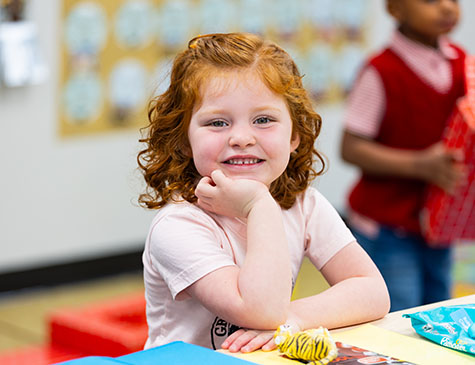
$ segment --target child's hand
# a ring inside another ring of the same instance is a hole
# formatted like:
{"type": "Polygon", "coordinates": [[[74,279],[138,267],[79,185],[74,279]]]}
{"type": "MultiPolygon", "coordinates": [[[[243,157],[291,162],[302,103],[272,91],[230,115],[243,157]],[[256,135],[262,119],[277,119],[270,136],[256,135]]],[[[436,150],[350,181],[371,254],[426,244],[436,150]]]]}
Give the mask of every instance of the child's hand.
{"type": "Polygon", "coordinates": [[[273,350],[277,347],[274,342],[273,337],[275,331],[271,331],[249,330],[241,329],[230,335],[223,343],[221,348],[226,349],[232,352],[251,352],[260,349],[264,351],[269,351],[273,350]]]}
{"type": "Polygon", "coordinates": [[[225,176],[221,170],[216,170],[211,173],[211,177],[203,177],[198,184],[195,190],[195,194],[198,198],[198,205],[204,209],[222,215],[233,217],[247,218],[248,215],[255,203],[262,199],[272,198],[266,186],[259,181],[247,179],[232,179],[225,176]]]}
{"type": "Polygon", "coordinates": [[[422,151],[419,157],[418,168],[422,178],[426,181],[435,185],[436,185],[449,193],[454,193],[455,190],[458,184],[466,178],[466,172],[463,163],[464,156],[462,151],[458,150],[450,150],[445,147],[442,142],[439,142],[422,151]]]}

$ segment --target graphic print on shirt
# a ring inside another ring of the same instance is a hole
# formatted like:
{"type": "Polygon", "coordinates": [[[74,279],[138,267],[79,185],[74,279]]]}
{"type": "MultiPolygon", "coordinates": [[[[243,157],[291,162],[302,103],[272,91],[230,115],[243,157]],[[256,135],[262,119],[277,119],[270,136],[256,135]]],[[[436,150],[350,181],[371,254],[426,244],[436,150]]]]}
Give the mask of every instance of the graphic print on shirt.
{"type": "Polygon", "coordinates": [[[212,347],[215,351],[217,348],[216,344],[221,344],[224,340],[233,333],[242,328],[230,323],[218,317],[216,317],[212,325],[211,330],[211,341],[212,347]]]}
{"type": "MultiPolygon", "coordinates": [[[[225,339],[238,330],[242,328],[236,325],[230,323],[218,317],[216,317],[211,327],[211,344],[213,349],[216,350],[225,339]]],[[[292,277],[292,293],[294,288],[296,279],[292,277]]]]}

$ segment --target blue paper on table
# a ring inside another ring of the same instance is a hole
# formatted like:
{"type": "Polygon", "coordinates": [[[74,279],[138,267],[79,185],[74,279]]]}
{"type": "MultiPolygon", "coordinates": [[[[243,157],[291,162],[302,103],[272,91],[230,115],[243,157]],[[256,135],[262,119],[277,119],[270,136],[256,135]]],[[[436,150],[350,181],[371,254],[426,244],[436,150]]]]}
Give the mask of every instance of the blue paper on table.
{"type": "Polygon", "coordinates": [[[107,357],[92,356],[60,363],[63,365],[150,365],[164,364],[185,365],[195,364],[199,365],[203,364],[244,365],[255,365],[255,364],[238,358],[227,355],[199,346],[177,341],[169,344],[146,350],[133,353],[115,358],[107,357]]]}
{"type": "Polygon", "coordinates": [[[418,334],[427,338],[443,346],[470,354],[475,356],[475,304],[468,304],[466,305],[443,306],[430,310],[417,312],[410,314],[403,314],[403,317],[411,319],[412,326],[418,334]]]}

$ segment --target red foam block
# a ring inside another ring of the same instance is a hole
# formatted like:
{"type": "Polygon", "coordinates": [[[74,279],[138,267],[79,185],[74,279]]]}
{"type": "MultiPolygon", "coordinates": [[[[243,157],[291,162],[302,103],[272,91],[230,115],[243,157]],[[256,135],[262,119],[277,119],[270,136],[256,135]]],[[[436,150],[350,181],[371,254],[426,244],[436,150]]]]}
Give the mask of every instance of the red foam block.
{"type": "Polygon", "coordinates": [[[145,311],[145,300],[143,291],[130,296],[98,303],[85,307],[56,311],[49,318],[50,340],[52,344],[73,349],[90,355],[105,356],[119,356],[143,349],[148,333],[145,311]]]}

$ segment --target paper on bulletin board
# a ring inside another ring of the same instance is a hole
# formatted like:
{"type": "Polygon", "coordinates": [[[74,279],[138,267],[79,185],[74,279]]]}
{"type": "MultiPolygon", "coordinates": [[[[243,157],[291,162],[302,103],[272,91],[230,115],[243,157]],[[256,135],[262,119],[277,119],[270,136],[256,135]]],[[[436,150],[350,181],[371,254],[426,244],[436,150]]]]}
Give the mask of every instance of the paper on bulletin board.
{"type": "Polygon", "coordinates": [[[414,338],[406,336],[368,324],[350,330],[331,333],[334,340],[339,341],[403,360],[422,365],[453,364],[462,365],[469,364],[473,365],[475,361],[474,357],[441,346],[424,339],[414,338]]]}
{"type": "Polygon", "coordinates": [[[280,44],[293,56],[303,76],[302,81],[312,97],[319,102],[340,102],[347,94],[360,66],[368,53],[367,34],[371,24],[368,9],[370,3],[366,0],[355,0],[343,3],[329,0],[309,1],[266,0],[254,1],[232,0],[123,0],[119,1],[99,0],[63,0],[60,39],[61,72],[59,76],[59,132],[63,137],[106,133],[127,129],[135,131],[148,124],[147,112],[149,100],[167,89],[172,61],[176,54],[186,48],[188,40],[199,34],[219,32],[241,31],[259,34],[280,44]]]}

